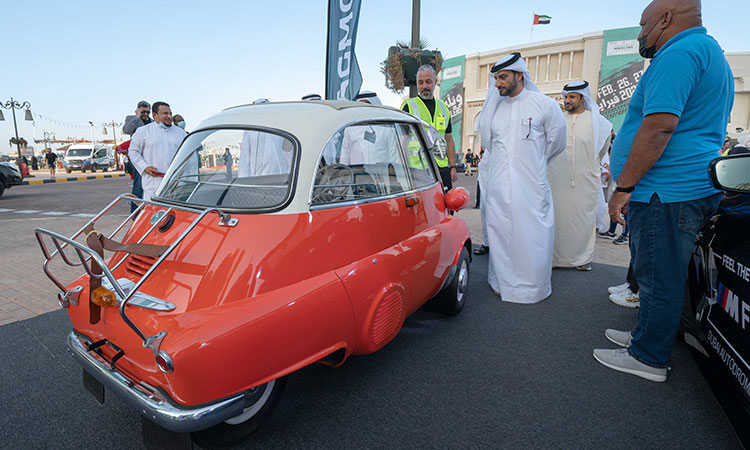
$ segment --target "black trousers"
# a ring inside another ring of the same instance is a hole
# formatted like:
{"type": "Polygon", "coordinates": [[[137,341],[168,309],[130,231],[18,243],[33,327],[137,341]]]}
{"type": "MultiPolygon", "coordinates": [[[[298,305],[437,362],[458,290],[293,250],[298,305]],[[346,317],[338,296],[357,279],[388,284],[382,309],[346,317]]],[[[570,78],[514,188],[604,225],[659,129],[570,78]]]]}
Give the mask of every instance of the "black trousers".
{"type": "Polygon", "coordinates": [[[442,181],[443,185],[449,190],[453,188],[451,177],[450,171],[451,171],[450,167],[439,167],[439,171],[442,181]]]}

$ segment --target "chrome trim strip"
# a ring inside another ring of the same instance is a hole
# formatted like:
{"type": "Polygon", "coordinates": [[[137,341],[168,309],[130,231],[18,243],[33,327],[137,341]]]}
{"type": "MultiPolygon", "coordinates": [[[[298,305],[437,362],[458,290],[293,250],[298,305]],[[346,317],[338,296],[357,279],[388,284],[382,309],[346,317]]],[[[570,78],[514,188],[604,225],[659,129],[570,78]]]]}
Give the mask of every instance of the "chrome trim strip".
{"type": "Polygon", "coordinates": [[[142,385],[135,382],[116,370],[111,370],[108,363],[97,355],[88,352],[85,345],[74,330],[67,337],[68,348],[75,360],[92,376],[126,403],[148,419],[165,428],[179,433],[197,431],[223,422],[242,413],[244,408],[244,394],[239,394],[224,400],[205,406],[179,408],[169,403],[166,398],[157,391],[149,391],[142,385]]]}
{"type": "MultiPolygon", "coordinates": [[[[168,301],[140,292],[136,292],[128,303],[129,306],[134,306],[159,311],[171,311],[176,309],[176,305],[168,301]]],[[[120,284],[124,293],[129,294],[135,284],[132,280],[125,278],[121,278],[116,281],[120,284]]],[[[105,278],[102,281],[102,287],[110,290],[114,289],[109,280],[105,278]]],[[[124,299],[115,293],[118,307],[124,299]]]]}
{"type": "Polygon", "coordinates": [[[324,210],[347,206],[354,206],[402,197],[428,190],[441,182],[437,181],[429,185],[425,186],[409,191],[405,191],[392,194],[385,196],[370,197],[365,199],[353,200],[343,202],[331,203],[319,205],[310,205],[310,211],[324,210]]]}

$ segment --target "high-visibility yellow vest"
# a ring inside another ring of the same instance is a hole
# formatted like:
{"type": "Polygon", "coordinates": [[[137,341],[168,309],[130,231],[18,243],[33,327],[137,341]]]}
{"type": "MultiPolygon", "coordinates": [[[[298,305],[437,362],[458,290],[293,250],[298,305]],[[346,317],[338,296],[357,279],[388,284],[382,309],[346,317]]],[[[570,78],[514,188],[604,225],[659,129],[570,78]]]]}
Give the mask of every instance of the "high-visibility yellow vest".
{"type": "MultiPolygon", "coordinates": [[[[436,104],[434,118],[430,113],[428,109],[420,97],[414,97],[405,100],[401,107],[403,109],[403,105],[408,105],[408,112],[413,115],[430,124],[438,131],[438,138],[445,138],[445,132],[450,116],[447,106],[441,99],[435,98],[436,104]]],[[[435,158],[438,167],[449,167],[448,155],[441,159],[435,158]]],[[[409,148],[409,158],[411,158],[413,152],[409,148]]],[[[427,128],[425,132],[427,135],[427,128]]]]}

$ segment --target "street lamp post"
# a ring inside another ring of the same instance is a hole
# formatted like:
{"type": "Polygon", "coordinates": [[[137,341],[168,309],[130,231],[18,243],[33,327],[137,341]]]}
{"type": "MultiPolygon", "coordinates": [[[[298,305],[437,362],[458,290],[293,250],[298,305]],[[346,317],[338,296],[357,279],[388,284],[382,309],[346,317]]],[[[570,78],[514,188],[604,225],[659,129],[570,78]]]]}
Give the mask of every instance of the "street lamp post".
{"type": "MultiPolygon", "coordinates": [[[[16,118],[15,114],[15,110],[18,109],[26,108],[25,120],[32,121],[33,119],[30,108],[31,106],[30,102],[26,101],[22,103],[20,103],[11,97],[10,100],[4,103],[0,102],[0,107],[7,109],[11,109],[13,118],[15,135],[19,164],[22,157],[20,145],[20,140],[18,134],[16,118]]],[[[4,118],[0,110],[0,120],[4,120],[4,118]]]]}
{"type": "Polygon", "coordinates": [[[123,125],[122,123],[118,123],[113,120],[112,122],[106,123],[106,122],[102,124],[103,130],[103,134],[107,135],[107,127],[112,127],[114,146],[115,147],[117,146],[116,139],[116,131],[115,131],[117,127],[121,127],[123,125]]]}
{"type": "Polygon", "coordinates": [[[51,145],[49,142],[50,140],[53,141],[55,140],[54,133],[52,132],[43,131],[44,140],[45,144],[45,148],[49,149],[50,152],[52,150],[51,145]]]}
{"type": "MultiPolygon", "coordinates": [[[[413,0],[412,5],[412,19],[411,46],[412,50],[419,48],[420,27],[421,4],[420,0],[413,0]]],[[[416,85],[414,85],[409,87],[409,97],[416,97],[418,94],[418,89],[416,85]]]]}
{"type": "Polygon", "coordinates": [[[92,149],[95,149],[94,136],[94,125],[92,121],[89,121],[89,123],[91,127],[91,135],[92,149]]]}

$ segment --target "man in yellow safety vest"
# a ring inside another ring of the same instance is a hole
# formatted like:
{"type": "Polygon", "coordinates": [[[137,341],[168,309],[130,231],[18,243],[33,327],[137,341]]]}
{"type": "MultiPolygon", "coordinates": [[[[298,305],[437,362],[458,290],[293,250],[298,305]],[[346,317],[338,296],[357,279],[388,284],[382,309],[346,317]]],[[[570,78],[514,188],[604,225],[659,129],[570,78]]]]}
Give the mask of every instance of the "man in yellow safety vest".
{"type": "Polygon", "coordinates": [[[402,105],[402,109],[434,127],[438,133],[438,138],[444,138],[447,144],[447,154],[441,159],[436,158],[442,181],[444,186],[451,190],[453,184],[457,179],[455,152],[455,145],[452,136],[452,128],[450,120],[450,112],[446,104],[438,98],[433,97],[436,84],[437,74],[434,68],[427,64],[419,67],[417,71],[417,80],[418,96],[406,99],[402,105]]]}

